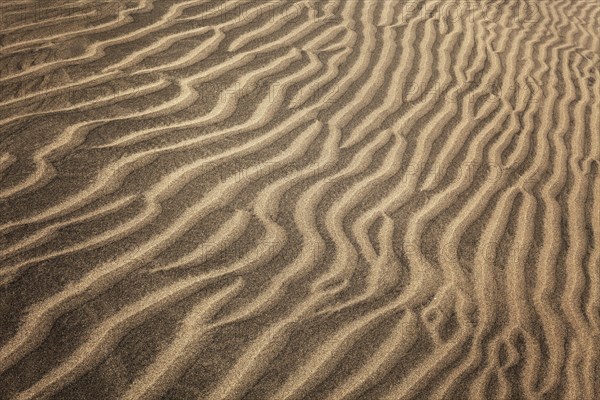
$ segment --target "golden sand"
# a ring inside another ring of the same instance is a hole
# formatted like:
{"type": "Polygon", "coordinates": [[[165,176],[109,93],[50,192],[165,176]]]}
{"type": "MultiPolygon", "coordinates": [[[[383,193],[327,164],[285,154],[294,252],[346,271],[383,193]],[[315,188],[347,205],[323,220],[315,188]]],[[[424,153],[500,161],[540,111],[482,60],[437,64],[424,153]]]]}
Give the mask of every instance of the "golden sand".
{"type": "Polygon", "coordinates": [[[596,0],[311,0],[283,1],[231,0],[3,0],[0,4],[0,399],[160,399],[255,400],[552,399],[595,400],[600,398],[600,2],[596,0]]]}

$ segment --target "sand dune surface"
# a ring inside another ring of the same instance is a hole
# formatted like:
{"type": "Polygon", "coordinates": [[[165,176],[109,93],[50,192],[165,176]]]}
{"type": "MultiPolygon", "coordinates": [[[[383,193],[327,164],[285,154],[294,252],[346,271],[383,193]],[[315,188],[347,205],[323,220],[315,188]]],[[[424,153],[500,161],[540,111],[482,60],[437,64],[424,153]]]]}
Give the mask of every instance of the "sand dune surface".
{"type": "Polygon", "coordinates": [[[49,0],[4,0],[0,5],[0,399],[93,399],[320,400],[485,399],[594,400],[600,398],[600,6],[599,0],[49,0]]]}

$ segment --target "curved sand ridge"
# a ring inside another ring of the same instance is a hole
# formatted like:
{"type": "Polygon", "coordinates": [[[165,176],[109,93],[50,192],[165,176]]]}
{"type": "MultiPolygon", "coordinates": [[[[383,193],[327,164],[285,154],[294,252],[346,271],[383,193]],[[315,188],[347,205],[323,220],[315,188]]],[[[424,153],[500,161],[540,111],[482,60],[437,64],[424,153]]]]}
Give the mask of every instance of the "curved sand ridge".
{"type": "Polygon", "coordinates": [[[14,0],[0,4],[0,368],[0,399],[381,399],[596,399],[600,397],[600,116],[600,4],[594,0],[449,0],[214,1],[210,0],[54,1],[14,0]]]}

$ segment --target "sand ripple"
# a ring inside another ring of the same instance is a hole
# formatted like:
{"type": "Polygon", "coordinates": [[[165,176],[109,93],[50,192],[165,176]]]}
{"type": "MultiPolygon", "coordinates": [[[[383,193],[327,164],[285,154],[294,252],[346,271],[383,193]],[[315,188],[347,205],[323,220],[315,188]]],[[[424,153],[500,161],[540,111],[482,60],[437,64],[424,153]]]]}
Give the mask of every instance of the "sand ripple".
{"type": "Polygon", "coordinates": [[[0,5],[0,399],[390,399],[599,399],[600,395],[600,47],[600,3],[595,0],[368,0],[277,1],[155,0],[7,0],[0,5]]]}

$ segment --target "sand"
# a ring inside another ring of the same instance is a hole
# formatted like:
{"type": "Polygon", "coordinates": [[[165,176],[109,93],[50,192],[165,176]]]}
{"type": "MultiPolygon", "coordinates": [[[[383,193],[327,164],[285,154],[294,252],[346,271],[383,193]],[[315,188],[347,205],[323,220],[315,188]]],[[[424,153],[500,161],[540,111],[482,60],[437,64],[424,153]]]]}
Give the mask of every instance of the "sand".
{"type": "Polygon", "coordinates": [[[259,400],[434,399],[599,399],[600,393],[600,3],[596,0],[307,0],[303,1],[137,0],[4,0],[0,5],[0,399],[255,399],[259,400]]]}

